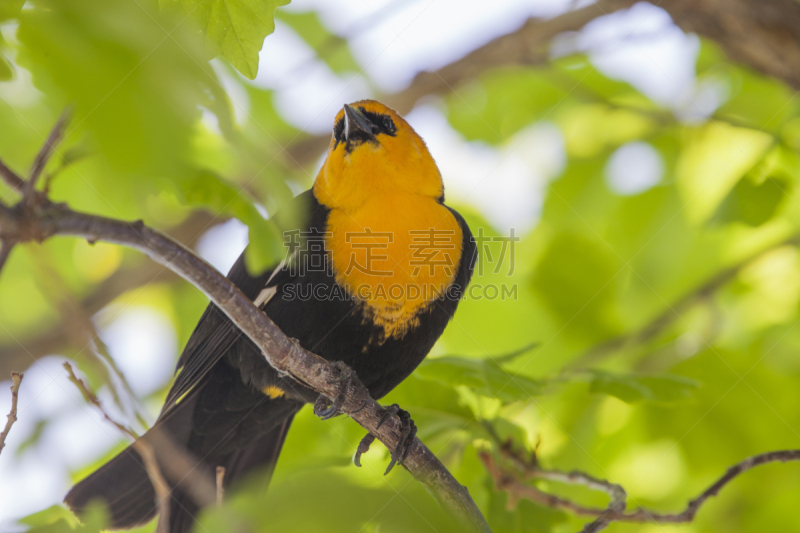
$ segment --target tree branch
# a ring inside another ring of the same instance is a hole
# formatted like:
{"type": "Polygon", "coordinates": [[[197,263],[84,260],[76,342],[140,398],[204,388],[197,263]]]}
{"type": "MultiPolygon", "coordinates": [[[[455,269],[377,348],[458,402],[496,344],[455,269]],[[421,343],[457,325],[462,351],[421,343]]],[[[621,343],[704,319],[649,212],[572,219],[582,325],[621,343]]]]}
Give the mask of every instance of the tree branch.
{"type": "MultiPolygon", "coordinates": [[[[25,191],[25,182],[1,161],[0,162],[0,177],[13,189],[21,193],[25,191]]],[[[0,238],[0,274],[5,265],[16,242],[10,238],[0,238]]],[[[26,365],[21,368],[27,368],[27,365],[26,365]]]]}
{"type": "MultiPolygon", "coordinates": [[[[106,279],[94,287],[91,292],[78,299],[76,306],[80,309],[83,316],[91,317],[109,304],[122,294],[150,284],[171,283],[181,279],[170,270],[156,263],[144,260],[120,268],[106,279]]],[[[28,368],[39,358],[62,351],[71,344],[75,336],[72,330],[75,321],[63,319],[58,323],[43,324],[29,335],[12,344],[0,347],[0,375],[6,374],[14,369],[28,368]]],[[[182,223],[169,231],[169,235],[176,241],[183,242],[192,248],[205,230],[226,219],[214,216],[204,211],[196,211],[182,223]]],[[[75,347],[82,350],[83,344],[75,347]]]]}
{"type": "MultiPolygon", "coordinates": [[[[201,290],[255,343],[271,366],[330,398],[336,398],[345,386],[343,410],[390,449],[396,449],[401,437],[401,426],[395,416],[379,427],[385,410],[370,397],[366,388],[355,380],[351,383],[337,381],[341,372],[323,358],[309,352],[290,339],[235,286],[225,277],[182,245],[139,221],[132,223],[76,212],[61,204],[55,204],[44,199],[34,210],[22,205],[10,207],[0,204],[0,239],[12,239],[17,242],[40,241],[56,235],[71,235],[94,241],[100,240],[131,247],[142,252],[155,261],[169,268],[201,290]]],[[[460,485],[438,459],[419,439],[415,438],[403,466],[436,497],[438,501],[469,529],[488,532],[490,528],[464,486],[460,485]]]]}
{"type": "MultiPolygon", "coordinates": [[[[630,7],[637,0],[600,0],[590,5],[549,19],[529,18],[518,30],[494,39],[457,60],[435,71],[420,72],[406,89],[397,93],[379,95],[379,99],[402,114],[409,112],[419,100],[425,96],[447,94],[463,82],[474,79],[484,70],[511,65],[531,65],[545,63],[549,58],[548,46],[554,37],[565,32],[580,30],[589,22],[600,16],[630,7]]],[[[290,158],[302,165],[314,161],[326,148],[330,140],[330,135],[320,135],[303,139],[287,148],[290,158]]]]}
{"type": "Polygon", "coordinates": [[[14,190],[20,193],[23,193],[25,189],[25,182],[13,171],[8,167],[0,160],[0,176],[7,185],[14,190]]]}
{"type": "Polygon", "coordinates": [[[56,147],[61,140],[65,129],[71,115],[71,111],[67,108],[59,118],[55,126],[51,131],[37,155],[31,168],[28,180],[25,183],[23,194],[24,200],[28,206],[35,198],[34,193],[38,179],[56,147]]]}
{"type": "MultiPolygon", "coordinates": [[[[643,507],[629,513],[625,512],[624,496],[625,492],[622,487],[580,472],[566,472],[541,470],[534,460],[515,472],[502,468],[488,452],[481,452],[480,457],[499,490],[507,491],[509,495],[509,505],[515,505],[520,499],[526,499],[548,507],[566,510],[580,516],[588,516],[598,518],[583,529],[583,533],[600,531],[612,522],[687,523],[693,521],[700,508],[708,499],[717,495],[724,486],[743,473],[761,465],[776,462],[800,461],[800,450],[784,450],[768,452],[750,457],[728,468],[725,474],[695,498],[689,501],[685,509],[677,513],[660,513],[643,507]],[[578,483],[607,492],[617,493],[617,497],[612,496],[612,503],[605,509],[584,506],[571,500],[544,492],[523,481],[536,478],[547,479],[573,484],[578,483]]],[[[519,456],[514,462],[519,465],[519,456]]]]}
{"type": "Polygon", "coordinates": [[[11,372],[12,384],[10,388],[11,390],[11,406],[9,414],[7,416],[7,421],[3,431],[0,434],[0,454],[5,446],[5,441],[13,424],[17,421],[17,409],[19,388],[24,375],[23,373],[15,372],[11,372]]]}
{"type": "MultiPolygon", "coordinates": [[[[536,449],[532,452],[530,458],[525,458],[521,452],[514,450],[512,439],[504,441],[500,438],[493,425],[487,422],[483,425],[494,441],[501,456],[509,461],[519,474],[522,481],[527,481],[533,479],[543,479],[570,485],[582,485],[594,490],[605,492],[609,496],[610,500],[607,511],[617,513],[621,513],[625,511],[627,504],[627,494],[622,486],[592,476],[583,472],[575,470],[567,472],[555,469],[544,469],[539,465],[536,449]]],[[[572,506],[571,502],[540,491],[534,488],[535,492],[531,492],[531,498],[544,505],[555,506],[562,504],[566,506],[572,506]]],[[[604,517],[598,517],[595,521],[586,524],[581,533],[595,533],[607,527],[610,522],[604,517]]],[[[500,473],[499,469],[492,460],[491,456],[484,452],[480,457],[490,473],[500,473]]],[[[509,491],[508,508],[514,508],[519,500],[516,493],[509,491]]],[[[498,478],[493,475],[496,482],[498,478]]]]}
{"type": "Polygon", "coordinates": [[[800,89],[800,4],[794,0],[761,0],[757,2],[750,0],[666,0],[658,5],[668,12],[678,26],[687,32],[695,32],[716,42],[731,60],[745,64],[757,71],[781,80],[796,90],[800,89]]]}

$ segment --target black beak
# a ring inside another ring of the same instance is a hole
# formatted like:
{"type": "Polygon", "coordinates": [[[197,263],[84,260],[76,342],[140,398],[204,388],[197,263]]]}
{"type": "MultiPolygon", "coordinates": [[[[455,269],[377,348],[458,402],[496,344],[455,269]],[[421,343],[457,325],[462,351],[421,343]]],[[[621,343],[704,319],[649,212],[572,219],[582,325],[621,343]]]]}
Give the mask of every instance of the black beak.
{"type": "Polygon", "coordinates": [[[345,125],[343,134],[349,148],[367,141],[377,141],[372,129],[373,125],[365,115],[357,109],[345,103],[344,108],[344,117],[345,125]]]}

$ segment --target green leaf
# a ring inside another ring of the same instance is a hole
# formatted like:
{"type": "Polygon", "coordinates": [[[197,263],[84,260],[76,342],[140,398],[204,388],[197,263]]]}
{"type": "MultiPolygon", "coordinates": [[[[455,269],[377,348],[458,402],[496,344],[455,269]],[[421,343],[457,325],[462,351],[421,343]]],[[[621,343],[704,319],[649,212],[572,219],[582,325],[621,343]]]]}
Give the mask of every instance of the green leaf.
{"type": "Polygon", "coordinates": [[[350,71],[359,71],[360,67],[352,55],[346,39],[332,33],[322,24],[317,13],[313,11],[299,13],[293,12],[280,11],[276,14],[276,18],[286,23],[303,39],[334,72],[339,73],[350,71]]]}
{"type": "Polygon", "coordinates": [[[491,359],[498,364],[503,365],[512,362],[517,359],[522,355],[532,350],[540,345],[540,343],[532,343],[518,349],[502,355],[492,357],[491,359]]]}
{"type": "Polygon", "coordinates": [[[524,448],[527,438],[525,431],[521,426],[501,416],[499,416],[488,421],[483,421],[482,427],[487,436],[481,435],[484,438],[489,437],[497,443],[511,443],[513,447],[520,448],[524,448]]]}
{"type": "Polygon", "coordinates": [[[7,20],[7,19],[16,18],[25,2],[25,0],[0,0],[0,21],[7,20]]]}
{"type": "Polygon", "coordinates": [[[55,505],[20,520],[22,524],[33,526],[27,531],[31,533],[70,533],[74,532],[89,533],[98,532],[105,529],[108,522],[108,511],[102,504],[91,503],[81,515],[80,520],[68,509],[61,505],[55,505]]]}
{"type": "Polygon", "coordinates": [[[569,87],[575,86],[580,93],[590,90],[590,95],[609,102],[618,102],[623,101],[629,104],[638,104],[642,107],[655,108],[654,104],[639,93],[628,83],[610,78],[598,71],[586,56],[579,55],[562,58],[554,62],[554,70],[569,79],[569,87]]]}
{"type": "Polygon", "coordinates": [[[196,170],[178,177],[174,181],[179,200],[190,206],[207,207],[216,213],[234,216],[247,225],[250,230],[248,247],[246,257],[248,267],[252,273],[260,273],[280,259],[284,252],[281,236],[274,224],[263,217],[247,195],[233,184],[214,173],[206,170],[196,170]]]}
{"type": "Polygon", "coordinates": [[[245,478],[241,486],[250,490],[230,491],[222,506],[210,506],[200,515],[198,531],[212,533],[243,531],[299,532],[304,531],[334,533],[372,532],[391,533],[434,531],[442,533],[461,532],[464,528],[417,483],[406,472],[393,474],[398,485],[385,481],[382,471],[366,466],[359,471],[375,480],[367,486],[346,475],[355,470],[352,466],[345,468],[316,468],[312,470],[298,471],[288,478],[273,480],[268,491],[264,494],[264,472],[245,478]]]}
{"type": "Polygon", "coordinates": [[[201,53],[202,44],[174,19],[153,9],[146,3],[123,0],[86,0],[78,2],[38,0],[34,9],[22,11],[17,35],[23,46],[20,50],[20,64],[32,71],[36,87],[49,96],[49,104],[58,109],[70,104],[76,109],[71,131],[88,129],[96,149],[114,171],[137,176],[129,182],[119,182],[106,174],[107,180],[135,194],[143,189],[142,175],[173,175],[182,172],[200,113],[197,105],[203,101],[202,83],[215,76],[201,53]]]}
{"type": "Polygon", "coordinates": [[[723,201],[710,221],[712,223],[721,223],[740,222],[754,227],[759,226],[770,220],[779,208],[792,184],[780,177],[770,177],[759,183],[755,183],[753,179],[746,177],[740,181],[723,201]]]}
{"type": "Polygon", "coordinates": [[[494,70],[482,75],[480,79],[459,88],[447,97],[447,115],[451,124],[469,140],[481,140],[491,143],[500,143],[532,122],[544,118],[566,95],[564,90],[550,81],[547,75],[547,70],[514,67],[494,70]]]}
{"type": "MultiPolygon", "coordinates": [[[[489,492],[490,496],[486,513],[486,517],[493,531],[507,533],[537,533],[557,531],[556,526],[567,521],[568,517],[564,512],[534,503],[523,499],[509,506],[508,494],[502,491],[498,491],[490,485],[489,492]]],[[[486,483],[493,483],[488,477],[486,483]]]]}
{"type": "Polygon", "coordinates": [[[452,386],[436,381],[424,378],[415,372],[385,397],[386,403],[396,403],[412,413],[419,430],[420,437],[431,445],[435,440],[445,446],[452,446],[455,432],[464,435],[486,437],[484,428],[475,418],[472,411],[460,400],[459,393],[452,386]]]}
{"type": "Polygon", "coordinates": [[[63,520],[67,524],[72,528],[79,526],[79,521],[75,514],[63,505],[54,505],[43,510],[20,519],[21,524],[37,527],[38,526],[45,526],[57,523],[63,520]]]}
{"type": "Polygon", "coordinates": [[[632,403],[645,400],[654,402],[669,403],[691,398],[700,385],[698,381],[681,376],[664,374],[656,375],[614,374],[601,371],[592,371],[593,377],[590,386],[590,392],[611,395],[627,403],[632,403]]]}
{"type": "Polygon", "coordinates": [[[533,396],[541,394],[543,387],[543,383],[520,375],[516,375],[505,371],[497,361],[491,358],[475,359],[453,356],[426,359],[417,371],[417,375],[425,379],[436,381],[451,386],[466,386],[478,394],[499,399],[506,402],[521,401],[528,401],[533,396]]]}
{"type": "Polygon", "coordinates": [[[683,147],[677,158],[675,175],[676,187],[685,204],[682,210],[689,221],[694,224],[706,222],[713,214],[721,202],[741,178],[767,156],[775,142],[773,137],[764,132],[737,127],[721,122],[709,122],[701,126],[684,130],[682,142],[683,147]]]}
{"type": "Polygon", "coordinates": [[[50,421],[46,419],[37,420],[33,430],[19,445],[15,451],[15,456],[18,458],[24,454],[29,449],[35,446],[40,440],[50,421]]]}
{"type": "Polygon", "coordinates": [[[226,59],[240,72],[249,79],[255,79],[258,70],[259,54],[266,36],[275,31],[274,12],[277,7],[288,4],[290,0],[160,0],[161,8],[170,10],[179,9],[193,18],[205,34],[207,46],[213,55],[220,55],[226,59]]]}
{"type": "Polygon", "coordinates": [[[723,200],[710,220],[710,224],[723,224],[733,222],[739,222],[754,227],[760,226],[772,218],[790,195],[794,179],[799,170],[797,153],[781,145],[777,145],[760,161],[739,180],[730,192],[723,200]]]}
{"type": "Polygon", "coordinates": [[[799,105],[795,98],[795,94],[788,86],[774,78],[763,76],[744,67],[735,66],[726,70],[733,95],[729,100],[718,109],[715,115],[723,117],[730,117],[741,121],[754,128],[775,131],[788,119],[797,114],[799,105]]]}
{"type": "Polygon", "coordinates": [[[727,60],[725,53],[716,42],[706,39],[701,39],[701,44],[696,63],[696,68],[698,75],[702,75],[708,70],[718,67],[727,60]]]}
{"type": "Polygon", "coordinates": [[[587,236],[576,233],[566,232],[554,235],[534,273],[532,284],[539,295],[560,319],[564,326],[596,338],[616,332],[618,327],[614,305],[615,295],[620,285],[618,259],[607,245],[599,243],[587,236]]]}

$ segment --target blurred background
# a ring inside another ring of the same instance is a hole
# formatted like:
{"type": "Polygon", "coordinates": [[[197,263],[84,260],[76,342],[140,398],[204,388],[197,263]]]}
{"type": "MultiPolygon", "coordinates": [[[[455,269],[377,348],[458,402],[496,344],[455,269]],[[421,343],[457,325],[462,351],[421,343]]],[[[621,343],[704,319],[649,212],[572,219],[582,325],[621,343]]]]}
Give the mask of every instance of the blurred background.
{"type": "MultiPolygon", "coordinates": [[[[278,260],[285,249],[268,219],[288,199],[311,186],[327,147],[334,116],[344,103],[375,97],[398,109],[425,139],[443,174],[448,203],[465,215],[474,233],[486,236],[475,285],[426,363],[385,400],[411,412],[422,439],[470,491],[496,532],[576,532],[588,520],[525,500],[511,506],[478,459],[481,450],[497,455],[505,438],[549,468],[577,469],[625,486],[630,506],[677,512],[738,460],[769,450],[800,447],[800,189],[800,106],[795,92],[800,88],[800,4],[790,0],[658,3],[610,1],[295,0],[275,11],[274,33],[246,48],[204,41],[193,11],[212,4],[161,0],[2,0],[0,9],[0,159],[23,175],[65,106],[75,109],[68,135],[44,175],[53,198],[81,211],[145,222],[168,232],[225,273],[250,240],[247,265],[257,270],[278,260]]],[[[23,370],[18,417],[0,457],[0,531],[69,531],[78,525],[59,504],[69,487],[129,443],[71,384],[61,363],[70,359],[114,417],[140,432],[154,421],[169,386],[178,355],[208,301],[200,292],[139,254],[113,245],[61,238],[17,247],[0,275],[0,376],[23,370]]],[[[296,417],[268,493],[257,482],[205,516],[201,531],[448,531],[454,526],[405,470],[382,475],[389,455],[375,444],[359,470],[350,461],[363,430],[346,416],[321,423],[307,408],[296,417]]],[[[737,479],[703,507],[692,524],[611,524],[611,532],[799,531],[800,464],[764,466],[737,479]]],[[[601,508],[608,497],[581,487],[537,480],[538,489],[601,508]]],[[[0,382],[0,415],[9,412],[9,381],[0,382]]],[[[0,184],[0,200],[11,203],[17,195],[0,184]]]]}

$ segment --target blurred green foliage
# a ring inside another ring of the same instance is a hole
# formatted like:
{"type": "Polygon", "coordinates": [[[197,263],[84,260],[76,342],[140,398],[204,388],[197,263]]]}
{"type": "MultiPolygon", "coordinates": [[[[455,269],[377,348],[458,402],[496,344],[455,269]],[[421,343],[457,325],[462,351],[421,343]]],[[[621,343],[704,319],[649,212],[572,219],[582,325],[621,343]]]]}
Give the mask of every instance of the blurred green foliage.
{"type": "Polygon", "coordinates": [[[181,18],[191,18],[203,32],[209,51],[214,55],[220,55],[229,61],[240,72],[249,79],[254,79],[258,70],[259,54],[265,37],[274,31],[274,12],[277,7],[288,4],[290,0],[239,0],[235,2],[229,2],[225,0],[159,0],[160,7],[166,11],[177,11],[181,13],[181,18]]]}
{"type": "Polygon", "coordinates": [[[361,69],[352,55],[346,39],[330,32],[322,23],[317,13],[312,11],[304,12],[292,12],[280,11],[276,13],[276,17],[290,26],[314,51],[319,59],[324,61],[335,73],[354,72],[359,72],[361,69]]]}
{"type": "MultiPolygon", "coordinates": [[[[798,446],[800,419],[800,256],[796,246],[800,223],[799,171],[800,107],[790,88],[726,60],[712,43],[703,42],[697,61],[697,81],[723,86],[725,96],[714,112],[690,120],[651,100],[631,85],[605,76],[582,54],[540,66],[509,67],[482,72],[439,102],[441,110],[466,141],[507,148],[541,120],[558,127],[567,155],[565,168],[546,185],[541,220],[517,243],[515,271],[485,269],[473,282],[518,287],[514,298],[466,299],[430,358],[387,398],[413,413],[420,435],[470,491],[497,532],[576,532],[584,519],[524,501],[509,509],[507,495],[495,489],[476,452],[497,449],[494,434],[536,454],[544,466],[582,470],[624,485],[631,504],[676,511],[734,463],[757,452],[798,446]],[[622,194],[610,187],[608,158],[632,141],[648,143],[662,159],[664,172],[655,186],[635,194],[622,194]],[[733,273],[707,291],[708,282],[732,267],[733,273]]],[[[261,214],[275,212],[291,195],[290,185],[309,186],[313,170],[288,161],[282,147],[307,138],[283,118],[274,105],[274,95],[241,79],[255,77],[262,40],[273,29],[274,2],[68,0],[0,0],[0,81],[0,143],[2,160],[19,171],[27,168],[58,115],[70,104],[75,115],[62,147],[46,171],[53,198],[84,211],[145,222],[165,230],[177,226],[197,207],[239,219],[250,227],[250,266],[256,270],[274,261],[283,252],[275,228],[261,214]],[[239,120],[227,92],[233,87],[245,94],[250,106],[239,120]]],[[[258,480],[203,517],[204,531],[451,531],[452,523],[403,469],[382,477],[388,455],[377,443],[358,470],[349,461],[363,430],[344,416],[322,424],[306,409],[296,418],[268,493],[258,480]]],[[[144,264],[137,254],[108,245],[58,239],[18,248],[0,276],[0,343],[37,336],[59,320],[63,298],[82,298],[116,272],[144,264]]],[[[705,506],[691,526],[613,524],[611,532],[800,531],[795,515],[800,465],[785,464],[747,473],[705,506]]],[[[207,302],[197,291],[182,284],[153,283],[120,296],[115,303],[149,307],[170,320],[183,345],[207,302]]],[[[317,12],[277,14],[337,73],[359,70],[346,39],[326,29],[317,12]]],[[[99,509],[81,526],[63,507],[55,506],[21,521],[37,532],[98,530],[104,518],[99,509]]],[[[108,382],[110,370],[77,348],[65,348],[96,389],[108,382]]],[[[580,488],[538,481],[538,487],[597,507],[607,504],[605,496],[580,488]]],[[[473,205],[456,205],[472,226],[502,236],[473,205]]],[[[20,453],[30,453],[48,420],[43,420],[20,453]]],[[[116,451],[111,450],[73,475],[79,479],[116,451]]],[[[157,409],[169,383],[143,401],[157,409]]],[[[0,184],[1,198],[14,196],[0,184]]]]}

